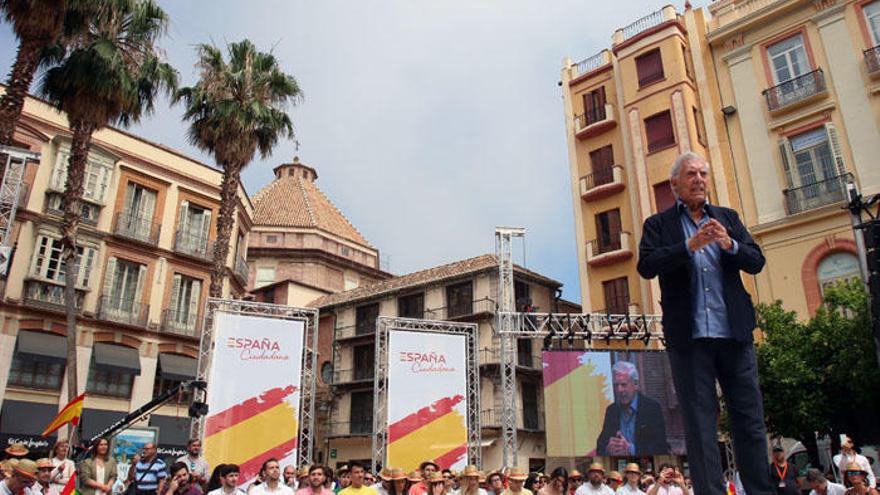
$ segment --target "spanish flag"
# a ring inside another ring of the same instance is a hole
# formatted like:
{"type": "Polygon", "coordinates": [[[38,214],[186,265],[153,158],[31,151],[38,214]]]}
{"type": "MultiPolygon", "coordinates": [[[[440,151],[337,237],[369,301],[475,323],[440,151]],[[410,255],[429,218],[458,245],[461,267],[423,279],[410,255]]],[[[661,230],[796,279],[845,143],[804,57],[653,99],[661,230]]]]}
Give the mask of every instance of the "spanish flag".
{"type": "Polygon", "coordinates": [[[62,490],[61,495],[79,495],[79,492],[76,487],[76,472],[74,472],[69,479],[62,490]]]}
{"type": "Polygon", "coordinates": [[[430,459],[437,463],[441,469],[447,469],[466,457],[468,444],[467,428],[465,418],[454,407],[465,399],[461,394],[443,398],[389,425],[387,433],[387,446],[388,464],[401,467],[407,472],[417,469],[422,460],[430,459]]]}
{"type": "Polygon", "coordinates": [[[51,423],[46,428],[42,433],[41,436],[45,437],[57,431],[60,427],[70,423],[77,426],[82,413],[85,394],[81,394],[63,408],[51,423]]]}

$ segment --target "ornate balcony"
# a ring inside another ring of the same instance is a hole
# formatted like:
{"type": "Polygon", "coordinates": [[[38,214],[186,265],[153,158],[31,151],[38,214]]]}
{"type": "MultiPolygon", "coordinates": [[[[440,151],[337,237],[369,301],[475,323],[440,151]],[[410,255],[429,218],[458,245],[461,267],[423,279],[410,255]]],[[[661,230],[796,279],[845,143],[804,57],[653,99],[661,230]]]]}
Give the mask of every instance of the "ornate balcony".
{"type": "Polygon", "coordinates": [[[874,78],[880,77],[880,45],[864,50],[864,58],[868,74],[874,78]]]}
{"type": "Polygon", "coordinates": [[[129,298],[123,298],[117,295],[111,296],[101,296],[98,312],[98,319],[134,326],[145,327],[147,326],[149,311],[149,305],[140,303],[129,298]]]}
{"type": "Polygon", "coordinates": [[[489,297],[457,305],[425,310],[425,316],[427,319],[438,320],[464,320],[485,315],[489,315],[494,314],[497,306],[494,300],[487,298],[489,297]]]}
{"type": "Polygon", "coordinates": [[[374,378],[374,371],[372,367],[368,368],[355,369],[334,370],[333,377],[333,385],[339,385],[359,383],[372,382],[374,378]]]}
{"type": "Polygon", "coordinates": [[[213,248],[214,242],[210,241],[205,234],[189,231],[180,230],[176,232],[175,241],[175,252],[207,261],[213,260],[213,248]]]}
{"type": "Polygon", "coordinates": [[[335,328],[335,340],[345,340],[363,337],[373,337],[375,334],[375,321],[369,322],[370,321],[359,324],[349,325],[335,328]]]}
{"type": "Polygon", "coordinates": [[[167,309],[162,312],[162,321],[160,331],[164,333],[172,334],[190,337],[197,337],[197,331],[198,316],[197,312],[181,311],[167,309]]]}
{"type": "Polygon", "coordinates": [[[595,108],[581,115],[575,115],[574,120],[574,124],[575,134],[578,139],[585,139],[594,136],[611,129],[617,125],[614,106],[607,102],[604,106],[595,108]]]}
{"type": "MultiPolygon", "coordinates": [[[[24,294],[23,301],[27,305],[60,311],[65,311],[64,284],[56,283],[35,279],[26,279],[24,283],[24,294]]],[[[75,305],[80,310],[82,309],[85,296],[87,292],[85,289],[77,288],[75,305]]]]}
{"type": "Polygon", "coordinates": [[[807,104],[823,97],[828,93],[822,69],[817,69],[811,72],[807,73],[763,91],[770,113],[775,115],[807,104]]]}
{"type": "MultiPolygon", "coordinates": [[[[545,427],[544,416],[544,411],[540,409],[524,409],[517,412],[517,429],[529,431],[544,431],[545,427]]],[[[499,428],[502,426],[503,418],[502,408],[501,404],[496,404],[494,408],[480,410],[480,419],[481,427],[486,428],[499,428]]]]}
{"type": "Polygon", "coordinates": [[[621,232],[617,238],[605,240],[597,239],[589,241],[586,246],[586,256],[588,265],[592,267],[597,267],[604,266],[624,261],[633,257],[632,244],[632,235],[628,232],[621,232]]]}
{"type": "Polygon", "coordinates": [[[847,200],[846,184],[852,180],[852,175],[848,173],[821,181],[794,188],[783,190],[787,213],[791,215],[828,205],[843,202],[847,200]]]}
{"type": "Polygon", "coordinates": [[[120,236],[147,244],[154,245],[158,244],[160,229],[160,224],[152,222],[152,218],[147,218],[140,216],[138,212],[124,211],[116,214],[114,233],[120,236]]]}
{"type": "Polygon", "coordinates": [[[593,201],[607,197],[617,193],[623,190],[625,186],[624,180],[623,167],[619,165],[613,165],[595,170],[595,171],[580,178],[580,193],[583,200],[587,202],[593,201]]]}

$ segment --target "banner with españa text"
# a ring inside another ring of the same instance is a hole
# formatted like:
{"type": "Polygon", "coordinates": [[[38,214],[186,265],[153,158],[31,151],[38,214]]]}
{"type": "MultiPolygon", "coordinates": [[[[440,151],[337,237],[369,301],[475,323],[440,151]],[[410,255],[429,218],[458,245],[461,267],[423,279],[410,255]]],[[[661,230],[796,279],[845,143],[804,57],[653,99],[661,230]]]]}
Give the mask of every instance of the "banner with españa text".
{"type": "Polygon", "coordinates": [[[399,467],[408,472],[417,469],[421,461],[431,459],[443,468],[462,469],[467,463],[467,398],[466,336],[434,333],[394,330],[389,333],[389,351],[387,406],[388,413],[387,448],[387,466],[399,467]]]}
{"type": "Polygon", "coordinates": [[[305,325],[303,321],[279,319],[217,312],[213,355],[207,377],[208,384],[207,395],[209,414],[206,418],[204,432],[204,454],[210,466],[216,466],[222,463],[235,463],[241,467],[239,485],[247,485],[256,477],[263,462],[270,458],[277,458],[282,465],[296,464],[297,456],[302,354],[305,325]]]}

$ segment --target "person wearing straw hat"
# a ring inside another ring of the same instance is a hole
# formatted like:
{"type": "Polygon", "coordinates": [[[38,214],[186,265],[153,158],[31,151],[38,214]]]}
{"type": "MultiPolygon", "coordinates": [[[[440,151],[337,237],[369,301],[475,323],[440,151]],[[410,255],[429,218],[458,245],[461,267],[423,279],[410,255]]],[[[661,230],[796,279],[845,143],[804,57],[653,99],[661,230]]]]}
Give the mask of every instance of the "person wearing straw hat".
{"type": "Polygon", "coordinates": [[[445,480],[441,472],[434,471],[425,480],[428,495],[446,495],[448,493],[445,480]]]}
{"type": "Polygon", "coordinates": [[[14,443],[5,449],[5,453],[8,459],[21,459],[26,457],[30,453],[26,446],[22,443],[14,443]]]}
{"type": "Polygon", "coordinates": [[[876,478],[866,457],[858,453],[855,449],[855,445],[851,437],[846,436],[841,443],[841,449],[840,453],[834,456],[832,461],[842,474],[848,465],[853,462],[859,464],[862,469],[866,471],[867,475],[867,482],[868,486],[873,487],[877,486],[876,478]]]}
{"type": "Polygon", "coordinates": [[[30,495],[32,486],[36,483],[37,467],[36,462],[26,459],[19,459],[13,464],[11,476],[0,482],[0,495],[30,495]]]}
{"type": "Polygon", "coordinates": [[[852,486],[846,491],[846,495],[878,495],[878,491],[868,484],[868,476],[870,469],[866,470],[859,463],[851,462],[846,466],[844,479],[852,486]]]}
{"type": "Polygon", "coordinates": [[[524,488],[524,483],[528,478],[528,474],[526,470],[515,466],[510,468],[507,476],[508,484],[508,488],[504,490],[503,495],[533,495],[531,491],[524,488]]]}
{"type": "Polygon", "coordinates": [[[640,465],[636,463],[628,463],[624,471],[625,483],[617,489],[617,495],[645,495],[645,493],[641,490],[639,485],[641,477],[640,465]]]}
{"type": "Polygon", "coordinates": [[[612,470],[608,473],[606,482],[609,488],[610,488],[616,493],[618,488],[620,487],[623,482],[623,478],[620,472],[612,470]]]}
{"type": "Polygon", "coordinates": [[[377,476],[378,479],[375,484],[372,485],[373,487],[379,495],[388,495],[389,493],[391,483],[390,480],[390,469],[387,467],[383,467],[379,472],[377,476]]]}
{"type": "Polygon", "coordinates": [[[576,495],[614,495],[614,491],[604,483],[605,475],[606,474],[604,466],[601,463],[595,462],[590,465],[587,475],[588,477],[588,482],[583,484],[580,488],[577,489],[576,495]]]}
{"type": "Polygon", "coordinates": [[[407,473],[401,468],[395,468],[393,467],[388,469],[388,480],[389,482],[388,495],[404,495],[408,493],[409,483],[407,473]]]}
{"type": "Polygon", "coordinates": [[[46,458],[41,458],[36,461],[37,469],[36,483],[32,486],[31,491],[32,495],[59,495],[60,493],[55,487],[51,485],[51,478],[54,467],[50,459],[46,458]]]}
{"type": "Polygon", "coordinates": [[[487,492],[479,486],[482,474],[475,465],[467,465],[462,471],[459,476],[460,482],[460,487],[458,495],[487,495],[487,492]]]}
{"type": "Polygon", "coordinates": [[[419,465],[419,470],[422,480],[411,487],[409,493],[411,495],[425,495],[427,492],[427,479],[434,473],[440,471],[440,466],[431,460],[426,460],[419,465]]]}

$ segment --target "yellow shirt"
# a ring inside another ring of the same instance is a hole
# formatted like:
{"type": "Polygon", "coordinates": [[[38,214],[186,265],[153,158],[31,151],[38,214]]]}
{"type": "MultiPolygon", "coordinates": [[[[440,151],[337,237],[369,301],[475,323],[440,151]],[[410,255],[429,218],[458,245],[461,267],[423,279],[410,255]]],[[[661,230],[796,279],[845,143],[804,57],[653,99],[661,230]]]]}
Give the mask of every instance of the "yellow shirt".
{"type": "Polygon", "coordinates": [[[340,491],[338,495],[378,495],[376,491],[372,486],[363,485],[359,488],[354,488],[352,485],[340,491]]]}

